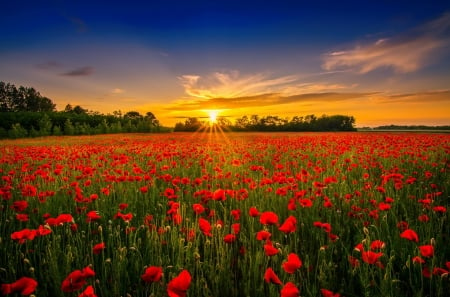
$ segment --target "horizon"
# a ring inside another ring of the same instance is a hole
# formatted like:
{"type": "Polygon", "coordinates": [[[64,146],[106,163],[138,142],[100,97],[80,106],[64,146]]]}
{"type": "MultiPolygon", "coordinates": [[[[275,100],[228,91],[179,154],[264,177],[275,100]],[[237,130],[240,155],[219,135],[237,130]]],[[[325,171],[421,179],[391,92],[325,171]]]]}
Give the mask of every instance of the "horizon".
{"type": "Polygon", "coordinates": [[[5,3],[0,25],[4,29],[0,49],[0,80],[19,86],[32,87],[57,104],[57,110],[63,110],[67,104],[106,114],[120,110],[123,114],[129,111],[152,112],[163,126],[174,126],[181,118],[208,117],[211,111],[216,111],[216,117],[226,116],[232,121],[245,115],[272,115],[290,119],[294,116],[342,114],[355,117],[355,127],[374,127],[388,125],[416,125],[437,126],[450,125],[450,5],[449,1],[417,2],[405,1],[368,3],[323,1],[303,4],[296,1],[259,2],[230,0],[213,2],[203,1],[182,2],[178,1],[116,4],[107,2],[57,1],[5,3]]]}

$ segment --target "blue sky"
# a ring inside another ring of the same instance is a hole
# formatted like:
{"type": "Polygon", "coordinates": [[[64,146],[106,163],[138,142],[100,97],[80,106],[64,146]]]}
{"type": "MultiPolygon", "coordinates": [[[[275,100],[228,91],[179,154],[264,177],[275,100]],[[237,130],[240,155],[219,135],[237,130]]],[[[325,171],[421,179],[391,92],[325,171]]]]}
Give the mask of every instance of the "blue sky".
{"type": "Polygon", "coordinates": [[[235,117],[254,114],[288,116],[313,114],[346,114],[356,116],[357,126],[389,124],[450,124],[450,1],[181,1],[55,1],[10,1],[3,3],[0,21],[2,39],[0,46],[0,80],[18,85],[31,86],[53,100],[61,110],[68,103],[104,113],[135,110],[142,112],[151,111],[166,125],[171,125],[184,116],[204,116],[208,110],[218,110],[220,114],[235,117]]]}

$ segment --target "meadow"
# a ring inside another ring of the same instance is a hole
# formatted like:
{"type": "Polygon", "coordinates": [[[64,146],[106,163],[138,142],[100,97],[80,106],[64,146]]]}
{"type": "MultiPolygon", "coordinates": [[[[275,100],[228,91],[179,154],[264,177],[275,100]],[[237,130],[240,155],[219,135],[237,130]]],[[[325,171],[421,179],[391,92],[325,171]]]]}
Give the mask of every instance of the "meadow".
{"type": "Polygon", "coordinates": [[[449,159],[450,134],[429,133],[216,133],[125,134],[70,137],[66,136],[0,141],[0,294],[14,296],[167,296],[278,296],[285,297],[308,296],[448,296],[450,289],[449,159]]]}

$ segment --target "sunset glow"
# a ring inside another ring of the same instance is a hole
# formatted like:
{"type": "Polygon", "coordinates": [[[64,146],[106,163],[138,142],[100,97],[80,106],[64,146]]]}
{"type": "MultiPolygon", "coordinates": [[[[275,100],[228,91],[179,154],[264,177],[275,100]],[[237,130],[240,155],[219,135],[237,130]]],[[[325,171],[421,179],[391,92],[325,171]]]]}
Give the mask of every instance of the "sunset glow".
{"type": "Polygon", "coordinates": [[[216,123],[217,119],[218,112],[214,110],[212,110],[208,112],[209,116],[209,122],[211,125],[216,123]]]}
{"type": "MultiPolygon", "coordinates": [[[[397,1],[388,5],[373,3],[364,6],[332,1],[319,4],[298,2],[220,1],[171,2],[151,1],[147,3],[117,4],[100,1],[94,3],[82,0],[74,2],[63,1],[40,3],[34,1],[8,2],[2,8],[9,13],[0,19],[0,26],[8,29],[2,36],[0,48],[0,76],[2,81],[34,88],[54,102],[60,111],[68,104],[103,113],[137,111],[143,114],[151,111],[164,126],[172,126],[185,117],[205,117],[205,110],[221,110],[220,115],[232,121],[245,115],[276,115],[282,117],[341,114],[355,116],[357,127],[395,124],[406,125],[450,125],[450,51],[450,1],[436,1],[422,3],[397,1]]],[[[210,123],[215,121],[211,112],[210,123]]]]}

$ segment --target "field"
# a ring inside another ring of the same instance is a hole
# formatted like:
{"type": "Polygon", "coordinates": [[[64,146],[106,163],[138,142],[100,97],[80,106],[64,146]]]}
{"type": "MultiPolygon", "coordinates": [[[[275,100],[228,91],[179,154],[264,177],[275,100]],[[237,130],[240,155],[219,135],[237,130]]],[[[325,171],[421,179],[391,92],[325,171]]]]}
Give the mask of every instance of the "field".
{"type": "Polygon", "coordinates": [[[0,142],[0,274],[1,294],[47,296],[281,296],[448,296],[450,285],[449,162],[450,134],[396,133],[358,133],[245,133],[147,134],[40,138],[0,142]]]}

